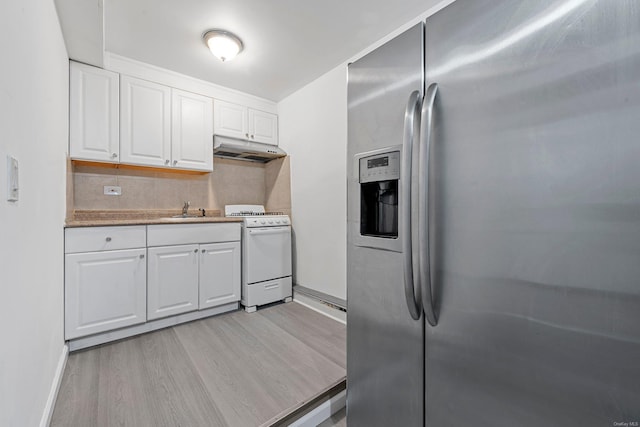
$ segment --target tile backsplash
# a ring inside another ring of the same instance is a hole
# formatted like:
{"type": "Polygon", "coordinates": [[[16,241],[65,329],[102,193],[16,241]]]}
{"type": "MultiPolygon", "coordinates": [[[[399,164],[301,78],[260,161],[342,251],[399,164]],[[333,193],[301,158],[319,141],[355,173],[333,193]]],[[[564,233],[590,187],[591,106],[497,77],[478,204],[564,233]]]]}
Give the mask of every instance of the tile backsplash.
{"type": "Polygon", "coordinates": [[[68,213],[72,214],[73,210],[109,210],[180,209],[185,201],[191,201],[191,209],[197,210],[199,208],[224,210],[226,204],[257,204],[266,205],[269,210],[281,210],[290,213],[290,181],[289,158],[285,157],[265,164],[234,160],[216,158],[214,162],[214,172],[206,174],[185,174],[159,171],[155,169],[134,169],[94,166],[79,164],[69,164],[73,181],[68,187],[67,204],[72,203],[72,207],[68,206],[68,213]],[[119,196],[103,195],[103,186],[120,186],[123,194],[119,196]]]}

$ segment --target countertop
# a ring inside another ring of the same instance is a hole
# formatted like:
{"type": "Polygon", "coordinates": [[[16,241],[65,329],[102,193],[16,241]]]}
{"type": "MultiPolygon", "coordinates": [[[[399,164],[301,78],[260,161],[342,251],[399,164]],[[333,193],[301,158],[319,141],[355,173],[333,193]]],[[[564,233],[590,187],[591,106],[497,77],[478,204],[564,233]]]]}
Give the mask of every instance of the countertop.
{"type": "MultiPolygon", "coordinates": [[[[181,210],[115,210],[101,211],[83,210],[74,212],[65,222],[65,228],[81,227],[102,226],[141,225],[164,224],[224,223],[232,222],[237,223],[242,222],[242,218],[236,217],[227,217],[221,216],[219,210],[207,210],[207,215],[187,218],[172,218],[172,216],[181,214],[181,210]]],[[[195,215],[197,211],[188,213],[195,215]]]]}

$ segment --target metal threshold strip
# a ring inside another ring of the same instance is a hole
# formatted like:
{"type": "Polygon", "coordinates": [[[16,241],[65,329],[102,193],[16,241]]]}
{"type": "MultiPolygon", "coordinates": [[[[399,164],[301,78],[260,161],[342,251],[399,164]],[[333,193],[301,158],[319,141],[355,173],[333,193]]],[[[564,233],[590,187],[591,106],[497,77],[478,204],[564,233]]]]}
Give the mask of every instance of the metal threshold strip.
{"type": "Polygon", "coordinates": [[[347,309],[346,300],[335,297],[322,292],[318,291],[299,285],[294,285],[293,288],[294,292],[297,292],[301,294],[317,300],[322,303],[346,313],[347,309]]]}
{"type": "Polygon", "coordinates": [[[335,397],[346,390],[346,376],[338,382],[338,383],[307,401],[303,402],[299,407],[293,409],[289,412],[284,414],[280,414],[260,427],[272,427],[289,426],[319,406],[335,397]]]}

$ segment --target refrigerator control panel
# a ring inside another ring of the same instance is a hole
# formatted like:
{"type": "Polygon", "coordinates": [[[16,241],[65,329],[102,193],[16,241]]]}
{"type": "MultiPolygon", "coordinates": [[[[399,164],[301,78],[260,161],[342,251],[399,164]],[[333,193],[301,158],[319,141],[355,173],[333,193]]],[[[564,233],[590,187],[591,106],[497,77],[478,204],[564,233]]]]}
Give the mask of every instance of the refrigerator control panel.
{"type": "Polygon", "coordinates": [[[400,151],[391,151],[385,153],[359,158],[359,179],[360,183],[374,182],[383,181],[398,180],[400,176],[400,151]]]}

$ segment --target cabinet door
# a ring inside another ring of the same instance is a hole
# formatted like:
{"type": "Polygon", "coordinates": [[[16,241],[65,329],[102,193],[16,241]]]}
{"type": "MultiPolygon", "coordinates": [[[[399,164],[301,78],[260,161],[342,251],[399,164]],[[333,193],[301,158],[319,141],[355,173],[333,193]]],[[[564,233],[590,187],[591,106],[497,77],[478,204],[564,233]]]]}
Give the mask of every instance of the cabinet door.
{"type": "Polygon", "coordinates": [[[182,245],[178,246],[171,246],[148,248],[148,258],[147,315],[148,320],[156,319],[195,310],[198,308],[198,245],[182,245]]]}
{"type": "Polygon", "coordinates": [[[240,105],[218,100],[214,100],[214,133],[217,135],[225,136],[242,139],[247,139],[249,135],[247,129],[247,108],[240,105]]]}
{"type": "Polygon", "coordinates": [[[240,300],[241,285],[240,242],[226,242],[211,244],[201,245],[200,282],[200,289],[199,308],[203,309],[228,303],[235,302],[240,300]]]}
{"type": "Polygon", "coordinates": [[[119,74],[71,61],[70,66],[70,125],[69,134],[70,143],[69,152],[71,158],[102,161],[119,162],[119,74]]]}
{"type": "Polygon", "coordinates": [[[207,97],[183,91],[172,89],[172,166],[179,168],[213,171],[213,114],[212,99],[207,97]]]}
{"type": "Polygon", "coordinates": [[[248,121],[249,125],[248,127],[249,139],[252,141],[270,144],[273,145],[278,145],[278,126],[277,115],[253,109],[248,109],[248,121]]]}
{"type": "Polygon", "coordinates": [[[122,163],[155,166],[169,166],[171,162],[171,122],[171,89],[166,86],[122,75],[120,91],[120,154],[122,163]]]}
{"type": "Polygon", "coordinates": [[[70,254],[65,255],[65,340],[146,322],[146,268],[145,249],[130,249],[125,250],[70,254]]]}

